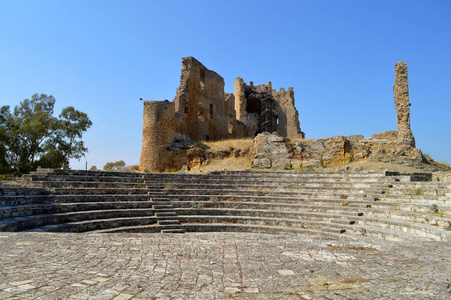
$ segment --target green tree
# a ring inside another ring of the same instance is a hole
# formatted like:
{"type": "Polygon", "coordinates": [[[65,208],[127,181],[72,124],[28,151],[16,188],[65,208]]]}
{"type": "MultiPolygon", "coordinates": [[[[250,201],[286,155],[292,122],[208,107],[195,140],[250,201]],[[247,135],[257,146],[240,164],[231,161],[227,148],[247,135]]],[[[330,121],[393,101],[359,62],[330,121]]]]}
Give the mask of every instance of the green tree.
{"type": "Polygon", "coordinates": [[[4,160],[0,160],[0,172],[20,174],[28,172],[38,166],[52,168],[68,168],[70,158],[80,159],[87,151],[81,139],[83,134],[92,124],[87,115],[70,107],[64,108],[58,118],[52,115],[56,99],[52,96],[34,94],[30,99],[26,99],[16,106],[11,114],[9,105],[0,108],[0,154],[4,151],[4,160]]]}
{"type": "Polygon", "coordinates": [[[6,132],[4,128],[0,127],[0,174],[8,174],[10,169],[7,159],[6,160],[7,155],[7,151],[6,147],[7,143],[7,138],[6,132]]]}
{"type": "Polygon", "coordinates": [[[126,164],[125,163],[123,160],[119,160],[121,161],[112,162],[108,162],[104,165],[103,170],[109,171],[113,171],[117,170],[121,168],[124,168],[126,164]]]}

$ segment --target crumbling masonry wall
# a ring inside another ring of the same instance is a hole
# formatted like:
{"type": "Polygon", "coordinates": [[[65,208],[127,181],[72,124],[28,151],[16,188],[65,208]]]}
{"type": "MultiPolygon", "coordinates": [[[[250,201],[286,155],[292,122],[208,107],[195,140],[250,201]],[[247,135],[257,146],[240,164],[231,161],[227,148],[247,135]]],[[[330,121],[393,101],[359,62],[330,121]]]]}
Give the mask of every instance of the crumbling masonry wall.
{"type": "Polygon", "coordinates": [[[173,102],[165,101],[145,101],[144,104],[143,125],[142,144],[142,148],[140,160],[140,171],[155,171],[164,170],[167,166],[172,164],[172,159],[167,150],[166,147],[175,137],[175,106],[173,102]]]}
{"type": "MultiPolygon", "coordinates": [[[[254,165],[261,167],[271,167],[275,165],[287,167],[324,167],[328,165],[341,164],[357,159],[366,159],[385,162],[392,162],[414,166],[423,162],[423,157],[420,149],[415,148],[415,140],[410,127],[410,109],[407,70],[407,66],[405,62],[397,62],[395,66],[395,84],[393,88],[397,113],[397,131],[387,131],[373,134],[370,138],[365,138],[361,135],[339,136],[310,140],[291,141],[278,137],[276,133],[270,134],[260,134],[255,138],[251,158],[254,165]]],[[[247,100],[243,94],[243,102],[247,100]]]]}
{"type": "MultiPolygon", "coordinates": [[[[245,85],[242,81],[244,102],[237,102],[234,95],[224,92],[224,79],[214,71],[209,70],[193,57],[184,57],[182,61],[182,67],[180,84],[173,102],[146,101],[144,107],[143,134],[143,144],[140,162],[140,170],[159,171],[174,167],[179,168],[183,160],[179,154],[175,154],[168,149],[173,140],[186,140],[190,141],[227,139],[231,138],[254,137],[257,133],[265,131],[271,132],[276,131],[283,137],[304,137],[299,128],[298,112],[294,106],[294,93],[291,87],[287,92],[282,88],[279,93],[271,89],[271,83],[255,87],[245,85]],[[255,108],[257,109],[256,113],[250,112],[255,108]]],[[[240,90],[237,97],[241,97],[240,90]]]]}
{"type": "Polygon", "coordinates": [[[165,101],[148,101],[144,102],[143,143],[139,170],[159,171],[169,168],[195,167],[201,165],[205,156],[204,150],[189,146],[200,140],[213,140],[256,136],[261,133],[265,133],[256,138],[251,158],[255,164],[269,166],[324,166],[328,164],[341,163],[355,159],[371,159],[404,163],[421,162],[423,158],[420,150],[415,147],[415,140],[410,127],[410,108],[406,62],[395,63],[395,84],[393,89],[397,114],[397,131],[390,131],[374,134],[368,139],[358,135],[344,137],[339,136],[314,140],[305,140],[305,135],[300,129],[298,112],[294,105],[294,93],[293,88],[273,90],[270,81],[265,85],[254,86],[253,82],[246,84],[242,78],[235,78],[234,91],[236,95],[224,93],[224,79],[216,73],[209,70],[193,57],[187,57],[182,60],[183,65],[180,84],[173,102],[165,101]]]}
{"type": "Polygon", "coordinates": [[[288,92],[283,88],[278,92],[272,88],[271,81],[264,85],[254,86],[252,80],[249,85],[245,84],[242,78],[235,78],[235,108],[237,119],[243,123],[246,129],[245,136],[251,137],[262,132],[277,132],[281,137],[296,138],[304,138],[305,134],[300,129],[299,118],[299,114],[294,105],[294,92],[292,87],[288,88],[288,92]]]}
{"type": "Polygon", "coordinates": [[[174,99],[176,120],[175,129],[180,136],[188,137],[193,140],[213,140],[229,138],[228,123],[229,108],[227,102],[224,91],[224,79],[215,72],[208,69],[193,57],[187,57],[182,59],[182,71],[180,85],[177,90],[177,93],[174,99]]]}

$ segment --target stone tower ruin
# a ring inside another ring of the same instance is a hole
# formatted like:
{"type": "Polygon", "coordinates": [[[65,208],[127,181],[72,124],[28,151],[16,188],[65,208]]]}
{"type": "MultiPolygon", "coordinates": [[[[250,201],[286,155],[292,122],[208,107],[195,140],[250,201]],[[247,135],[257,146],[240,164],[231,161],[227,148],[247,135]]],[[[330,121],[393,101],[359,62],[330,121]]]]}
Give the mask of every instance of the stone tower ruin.
{"type": "Polygon", "coordinates": [[[170,144],[175,135],[175,107],[173,102],[165,101],[145,101],[144,104],[143,127],[142,142],[142,150],[140,160],[140,169],[142,165],[142,171],[149,170],[163,170],[171,163],[171,158],[166,150],[166,145],[170,144]]]}
{"type": "Polygon", "coordinates": [[[140,162],[140,170],[159,171],[171,167],[174,163],[172,158],[167,149],[169,144],[175,140],[188,140],[193,141],[253,137],[260,132],[275,132],[284,137],[293,138],[297,137],[304,138],[304,134],[300,129],[298,118],[299,114],[294,105],[294,90],[290,87],[287,92],[283,87],[277,92],[271,88],[271,82],[266,85],[253,86],[252,82],[248,87],[240,77],[235,80],[235,95],[224,92],[224,79],[215,72],[208,69],[193,57],[184,57],[182,61],[182,67],[180,84],[173,102],[165,101],[145,101],[143,119],[143,138],[140,162]]]}
{"type": "Polygon", "coordinates": [[[412,147],[415,147],[415,140],[412,132],[410,126],[410,109],[409,96],[408,81],[407,66],[406,62],[399,62],[395,64],[395,84],[393,88],[394,95],[394,99],[397,112],[397,137],[399,142],[412,147]]]}

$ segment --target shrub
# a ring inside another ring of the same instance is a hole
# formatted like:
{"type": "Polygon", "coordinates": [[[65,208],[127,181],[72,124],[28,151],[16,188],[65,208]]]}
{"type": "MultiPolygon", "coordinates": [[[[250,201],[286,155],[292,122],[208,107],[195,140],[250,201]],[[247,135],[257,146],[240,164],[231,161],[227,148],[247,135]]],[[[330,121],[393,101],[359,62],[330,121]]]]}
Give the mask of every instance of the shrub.
{"type": "Polygon", "coordinates": [[[121,168],[124,168],[126,164],[125,163],[123,160],[119,160],[121,161],[111,162],[107,162],[103,168],[103,170],[108,171],[115,171],[121,168]]]}
{"type": "Polygon", "coordinates": [[[433,204],[428,208],[434,213],[438,213],[439,210],[437,204],[433,204]]]}

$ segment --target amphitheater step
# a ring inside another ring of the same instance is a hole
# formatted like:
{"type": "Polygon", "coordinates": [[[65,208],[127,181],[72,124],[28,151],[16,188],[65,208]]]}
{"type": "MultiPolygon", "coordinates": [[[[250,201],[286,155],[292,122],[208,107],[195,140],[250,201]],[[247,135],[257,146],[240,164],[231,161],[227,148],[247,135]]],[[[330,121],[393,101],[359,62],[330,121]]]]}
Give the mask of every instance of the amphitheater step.
{"type": "Polygon", "coordinates": [[[339,214],[349,215],[356,216],[362,216],[365,214],[362,212],[352,212],[344,211],[340,211],[339,214]]]}
{"type": "Polygon", "coordinates": [[[161,233],[185,233],[185,230],[181,229],[163,229],[162,228],[161,233]]]}
{"type": "Polygon", "coordinates": [[[158,222],[154,216],[149,216],[147,217],[128,217],[110,218],[91,220],[85,220],[81,221],[71,222],[52,224],[43,224],[40,226],[36,226],[27,230],[27,231],[40,232],[46,231],[47,232],[82,232],[99,230],[103,229],[107,229],[118,228],[126,226],[151,225],[158,228],[162,226],[154,225],[158,222]]]}
{"type": "Polygon", "coordinates": [[[184,230],[178,217],[173,205],[171,203],[168,198],[164,198],[163,201],[155,201],[151,200],[154,209],[156,210],[155,215],[157,219],[157,222],[160,232],[169,233],[183,233],[184,230]]]}
{"type": "Polygon", "coordinates": [[[177,219],[175,219],[171,220],[167,219],[165,220],[158,220],[157,224],[158,223],[160,225],[174,225],[181,224],[179,220],[177,219]]]}
{"type": "Polygon", "coordinates": [[[153,205],[153,208],[156,209],[171,209],[174,207],[171,205],[153,205]]]}
{"type": "Polygon", "coordinates": [[[158,212],[154,214],[159,218],[160,217],[176,217],[177,215],[176,213],[172,211],[167,211],[169,212],[158,212]]]}
{"type": "Polygon", "coordinates": [[[326,232],[335,233],[341,234],[346,232],[346,229],[338,228],[332,228],[325,227],[321,228],[321,230],[326,232]]]}
{"type": "Polygon", "coordinates": [[[331,223],[342,224],[352,225],[356,223],[355,222],[354,220],[343,220],[331,219],[330,221],[331,223]]]}
{"type": "Polygon", "coordinates": [[[350,238],[354,238],[354,236],[348,235],[342,235],[335,233],[318,230],[302,228],[298,228],[278,226],[272,226],[249,224],[217,224],[212,223],[208,224],[196,223],[183,224],[186,232],[248,232],[252,233],[273,234],[296,235],[322,236],[325,237],[325,236],[337,238],[342,237],[350,238]]]}
{"type": "Polygon", "coordinates": [[[45,187],[37,189],[0,188],[0,230],[64,231],[81,232],[87,231],[104,232],[154,232],[174,233],[196,231],[237,231],[282,234],[305,234],[352,238],[373,238],[405,240],[451,240],[451,232],[447,231],[451,210],[451,182],[416,182],[416,180],[431,180],[427,176],[362,172],[357,173],[331,172],[216,172],[206,175],[168,174],[147,174],[79,171],[75,170],[41,170],[29,176],[23,176],[33,184],[45,187]]]}

